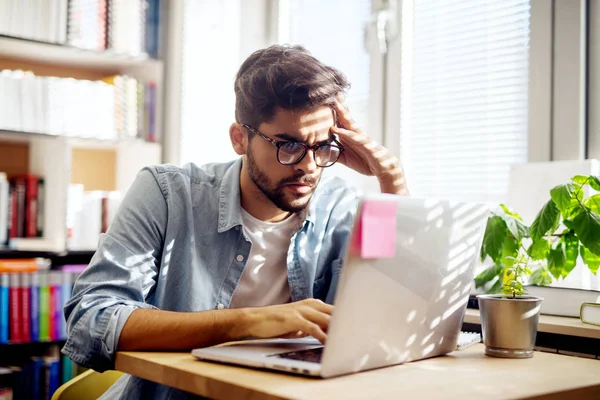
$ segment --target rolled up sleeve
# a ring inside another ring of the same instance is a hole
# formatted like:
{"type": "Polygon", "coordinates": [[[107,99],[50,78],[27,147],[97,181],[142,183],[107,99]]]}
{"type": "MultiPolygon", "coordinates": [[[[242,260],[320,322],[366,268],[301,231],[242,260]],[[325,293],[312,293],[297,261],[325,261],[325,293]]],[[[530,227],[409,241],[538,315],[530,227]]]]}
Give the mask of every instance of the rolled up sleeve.
{"type": "Polygon", "coordinates": [[[121,332],[128,318],[136,308],[156,309],[147,301],[154,291],[159,270],[167,221],[167,196],[161,189],[156,172],[150,168],[145,168],[139,173],[124,199],[107,233],[101,236],[98,248],[90,264],[79,277],[74,286],[72,296],[63,309],[67,323],[67,341],[61,352],[78,364],[101,372],[114,368],[114,360],[121,332]]]}

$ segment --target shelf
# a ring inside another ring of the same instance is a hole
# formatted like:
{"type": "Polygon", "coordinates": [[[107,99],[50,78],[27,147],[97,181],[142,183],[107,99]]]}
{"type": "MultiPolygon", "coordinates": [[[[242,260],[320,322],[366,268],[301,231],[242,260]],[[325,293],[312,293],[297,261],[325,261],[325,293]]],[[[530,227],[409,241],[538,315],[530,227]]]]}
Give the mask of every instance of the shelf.
{"type": "Polygon", "coordinates": [[[80,264],[88,264],[95,253],[95,251],[68,251],[58,252],[36,251],[22,251],[12,250],[4,248],[0,248],[0,259],[12,259],[35,258],[44,258],[50,260],[52,268],[63,265],[80,264]]]}
{"type": "Polygon", "coordinates": [[[73,147],[92,148],[114,148],[121,144],[146,144],[152,146],[160,146],[160,143],[156,142],[149,142],[136,138],[114,139],[103,139],[74,136],[70,136],[50,134],[35,132],[29,132],[0,129],[0,141],[16,142],[21,143],[26,143],[32,140],[43,138],[68,140],[73,147]]]}
{"type": "Polygon", "coordinates": [[[0,140],[4,141],[17,142],[27,142],[32,139],[39,138],[56,138],[61,136],[50,134],[40,133],[19,131],[7,130],[0,128],[0,140]]]}
{"type": "Polygon", "coordinates": [[[59,339],[55,340],[47,341],[25,342],[16,342],[0,343],[0,346],[12,346],[10,347],[17,346],[45,346],[54,344],[63,345],[66,341],[66,339],[59,339]]]}
{"type": "Polygon", "coordinates": [[[81,49],[66,45],[40,42],[0,35],[0,57],[15,59],[25,60],[38,63],[45,63],[57,65],[76,66],[94,70],[108,70],[123,69],[142,66],[152,68],[158,68],[162,66],[161,61],[150,58],[146,56],[134,56],[117,54],[113,53],[109,50],[101,52],[97,51],[81,49]]]}
{"type": "MultiPolygon", "coordinates": [[[[595,339],[600,339],[600,327],[587,324],[585,324],[578,318],[553,316],[547,315],[539,315],[538,332],[541,332],[557,334],[583,337],[595,339]]],[[[464,323],[476,324],[480,324],[480,314],[479,310],[473,309],[467,309],[464,319],[464,323]]]]}

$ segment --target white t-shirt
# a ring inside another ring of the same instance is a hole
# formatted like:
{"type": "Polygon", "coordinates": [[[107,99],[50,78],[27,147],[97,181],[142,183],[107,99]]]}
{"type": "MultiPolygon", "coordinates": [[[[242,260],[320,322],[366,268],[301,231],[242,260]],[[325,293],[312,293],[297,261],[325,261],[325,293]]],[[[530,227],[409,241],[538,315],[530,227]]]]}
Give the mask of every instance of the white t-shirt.
{"type": "Polygon", "coordinates": [[[239,282],[232,296],[230,308],[253,307],[259,307],[286,303],[290,301],[290,291],[288,282],[287,265],[286,260],[291,238],[299,226],[299,217],[295,214],[283,221],[275,223],[262,221],[254,217],[242,209],[243,228],[246,235],[252,243],[250,253],[239,282]]]}

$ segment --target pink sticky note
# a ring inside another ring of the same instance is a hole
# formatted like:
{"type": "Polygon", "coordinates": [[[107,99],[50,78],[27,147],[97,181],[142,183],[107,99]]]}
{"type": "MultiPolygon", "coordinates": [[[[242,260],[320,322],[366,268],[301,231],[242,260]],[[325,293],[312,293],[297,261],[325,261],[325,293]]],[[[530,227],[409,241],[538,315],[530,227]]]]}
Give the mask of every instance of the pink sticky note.
{"type": "Polygon", "coordinates": [[[362,258],[391,258],[395,256],[396,229],[396,217],[397,203],[394,201],[372,200],[364,200],[362,207],[361,216],[352,247],[355,252],[359,253],[362,258]]]}

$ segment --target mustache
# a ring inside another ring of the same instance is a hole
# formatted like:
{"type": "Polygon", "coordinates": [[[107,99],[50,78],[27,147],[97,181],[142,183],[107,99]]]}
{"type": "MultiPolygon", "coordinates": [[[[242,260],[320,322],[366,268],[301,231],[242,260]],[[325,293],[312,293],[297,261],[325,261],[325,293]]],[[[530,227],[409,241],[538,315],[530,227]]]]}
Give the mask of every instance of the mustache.
{"type": "Polygon", "coordinates": [[[307,175],[291,177],[285,179],[281,181],[280,182],[281,185],[290,184],[299,184],[315,186],[317,183],[318,179],[307,175]]]}

